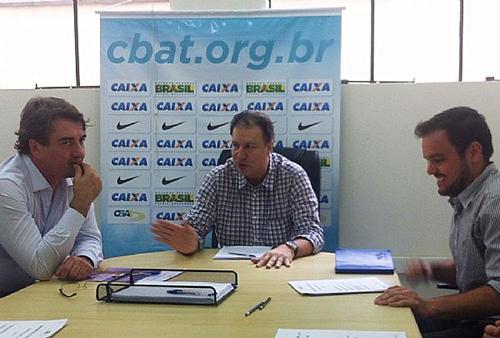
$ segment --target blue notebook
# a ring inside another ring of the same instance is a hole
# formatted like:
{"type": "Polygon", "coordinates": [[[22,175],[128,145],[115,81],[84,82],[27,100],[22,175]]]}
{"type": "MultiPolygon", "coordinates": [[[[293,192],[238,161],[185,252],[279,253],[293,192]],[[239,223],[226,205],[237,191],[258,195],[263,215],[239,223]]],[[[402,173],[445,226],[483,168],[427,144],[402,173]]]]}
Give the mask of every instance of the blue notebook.
{"type": "Polygon", "coordinates": [[[335,272],[338,273],[361,274],[390,274],[394,273],[394,266],[390,249],[360,249],[338,248],[335,253],[336,262],[335,263],[335,272]]]}

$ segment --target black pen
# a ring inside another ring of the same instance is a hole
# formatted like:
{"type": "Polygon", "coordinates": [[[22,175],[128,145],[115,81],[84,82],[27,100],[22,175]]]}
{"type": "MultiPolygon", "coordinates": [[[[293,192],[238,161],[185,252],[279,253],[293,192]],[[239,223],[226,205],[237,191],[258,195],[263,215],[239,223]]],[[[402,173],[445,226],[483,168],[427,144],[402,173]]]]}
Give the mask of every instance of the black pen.
{"type": "Polygon", "coordinates": [[[261,302],[260,302],[254,306],[245,313],[245,316],[249,316],[250,315],[257,310],[261,310],[271,301],[271,297],[268,297],[267,299],[261,302]]]}
{"type": "Polygon", "coordinates": [[[228,254],[238,256],[253,258],[256,258],[256,255],[252,254],[241,253],[233,252],[228,252],[228,254]]]}
{"type": "Polygon", "coordinates": [[[261,304],[259,306],[259,310],[265,309],[263,308],[268,305],[271,300],[271,297],[268,297],[265,301],[261,302],[261,304]]]}
{"type": "Polygon", "coordinates": [[[199,293],[190,291],[188,291],[181,289],[174,289],[172,290],[167,290],[167,293],[177,295],[199,295],[199,293]]]}

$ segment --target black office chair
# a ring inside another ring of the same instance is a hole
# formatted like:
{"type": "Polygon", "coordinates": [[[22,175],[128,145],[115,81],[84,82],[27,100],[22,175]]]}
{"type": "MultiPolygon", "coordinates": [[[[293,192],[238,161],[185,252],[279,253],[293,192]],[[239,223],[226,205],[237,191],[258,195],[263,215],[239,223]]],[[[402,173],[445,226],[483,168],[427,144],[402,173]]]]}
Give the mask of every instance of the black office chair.
{"type": "MultiPolygon", "coordinates": [[[[321,171],[319,153],[316,151],[302,149],[287,147],[273,147],[273,152],[277,153],[298,164],[305,170],[308,176],[319,203],[321,186],[321,171]]],[[[231,156],[231,150],[227,149],[222,151],[218,160],[217,165],[224,164],[231,156]]],[[[212,232],[212,248],[218,248],[218,241],[213,230],[212,232]]]]}

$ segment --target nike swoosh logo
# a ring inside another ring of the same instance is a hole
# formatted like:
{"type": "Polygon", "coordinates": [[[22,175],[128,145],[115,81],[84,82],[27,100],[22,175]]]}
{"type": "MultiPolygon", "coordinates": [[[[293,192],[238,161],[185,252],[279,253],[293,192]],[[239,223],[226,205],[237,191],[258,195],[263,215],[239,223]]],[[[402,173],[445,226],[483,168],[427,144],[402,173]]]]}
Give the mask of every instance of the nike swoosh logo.
{"type": "Polygon", "coordinates": [[[298,128],[299,131],[305,130],[314,126],[322,122],[320,121],[306,125],[303,125],[302,122],[299,123],[298,128]]]}
{"type": "Polygon", "coordinates": [[[184,124],[186,122],[184,121],[177,123],[168,125],[168,123],[167,125],[165,121],[162,125],[162,130],[168,130],[180,125],[184,124]]]}
{"type": "Polygon", "coordinates": [[[215,125],[212,125],[211,122],[207,125],[207,130],[211,131],[219,128],[223,126],[228,124],[229,122],[224,123],[215,125]]]}
{"type": "Polygon", "coordinates": [[[120,130],[124,129],[140,122],[141,121],[137,121],[133,122],[125,124],[121,124],[121,122],[118,122],[116,126],[117,129],[120,130]]]}
{"type": "Polygon", "coordinates": [[[162,182],[163,185],[167,185],[177,181],[186,177],[187,176],[180,176],[182,177],[178,177],[173,179],[167,180],[166,177],[163,177],[162,182]]]}
{"type": "Polygon", "coordinates": [[[140,177],[140,175],[138,176],[131,177],[129,178],[123,179],[120,177],[118,177],[116,183],[117,181],[117,184],[121,185],[133,180],[139,177],[140,177]]]}

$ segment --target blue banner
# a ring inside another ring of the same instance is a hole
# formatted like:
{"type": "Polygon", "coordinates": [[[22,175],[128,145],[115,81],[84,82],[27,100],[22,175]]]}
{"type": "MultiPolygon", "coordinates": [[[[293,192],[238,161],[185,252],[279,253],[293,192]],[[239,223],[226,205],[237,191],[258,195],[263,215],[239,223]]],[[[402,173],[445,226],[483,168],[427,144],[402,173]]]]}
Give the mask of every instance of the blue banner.
{"type": "Polygon", "coordinates": [[[246,109],[262,111],[271,117],[275,125],[276,145],[318,150],[322,165],[320,213],[326,236],[326,250],[333,251],[338,245],[338,186],[340,125],[340,36],[341,18],[339,10],[322,9],[303,11],[275,11],[199,14],[174,12],[153,14],[101,13],[101,169],[104,185],[101,197],[101,223],[106,257],[150,251],[164,250],[166,246],[155,241],[149,230],[150,223],[157,218],[177,221],[192,207],[196,191],[206,173],[217,164],[217,159],[221,151],[231,147],[229,123],[233,115],[246,109]]]}

